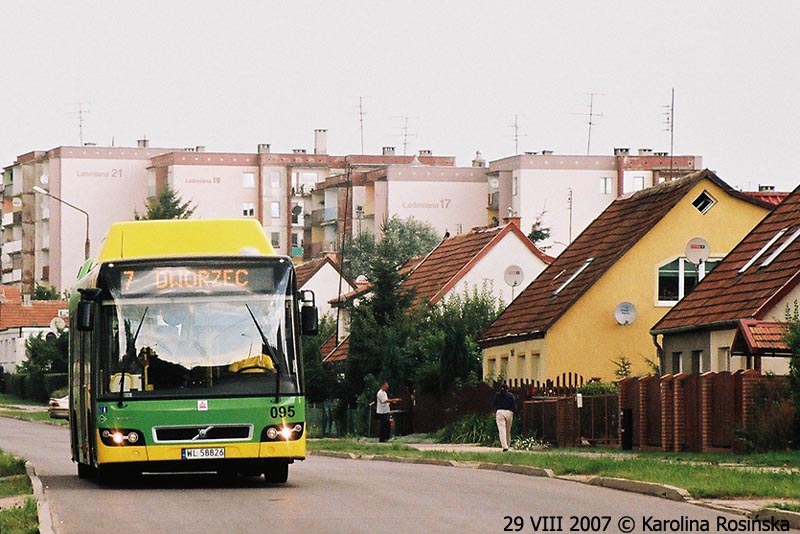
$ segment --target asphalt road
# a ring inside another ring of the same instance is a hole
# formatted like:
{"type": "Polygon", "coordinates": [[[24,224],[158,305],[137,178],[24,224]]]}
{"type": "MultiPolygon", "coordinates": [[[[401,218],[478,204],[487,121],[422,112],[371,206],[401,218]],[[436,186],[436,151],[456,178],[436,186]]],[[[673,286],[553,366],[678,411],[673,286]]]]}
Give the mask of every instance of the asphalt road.
{"type": "MultiPolygon", "coordinates": [[[[259,479],[241,479],[226,484],[208,476],[148,476],[118,487],[104,488],[77,478],[75,466],[69,459],[68,430],[62,427],[21,421],[0,417],[0,448],[31,460],[43,483],[56,534],[127,532],[138,533],[297,533],[491,533],[514,532],[646,532],[657,526],[661,532],[689,532],[693,522],[709,521],[710,532],[717,532],[718,512],[696,506],[570,482],[484,470],[330,458],[317,456],[291,466],[287,485],[268,486],[259,479]],[[619,528],[630,526],[625,517],[632,519],[633,530],[619,528]],[[657,521],[672,521],[667,529],[657,521]]],[[[724,515],[724,520],[743,519],[738,516],[724,515]]]]}

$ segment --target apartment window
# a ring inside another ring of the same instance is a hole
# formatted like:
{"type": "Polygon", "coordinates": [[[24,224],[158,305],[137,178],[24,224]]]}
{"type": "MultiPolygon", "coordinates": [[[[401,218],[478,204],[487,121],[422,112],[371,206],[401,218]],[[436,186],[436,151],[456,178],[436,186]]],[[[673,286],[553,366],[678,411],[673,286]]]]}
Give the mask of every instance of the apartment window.
{"type": "Polygon", "coordinates": [[[633,191],[640,191],[644,189],[645,187],[645,177],[643,176],[634,176],[633,179],[633,191]]]}
{"type": "Polygon", "coordinates": [[[600,190],[601,194],[606,195],[610,195],[615,193],[613,186],[613,177],[600,177],[600,190]]]}
{"type": "Polygon", "coordinates": [[[519,180],[518,176],[513,176],[512,181],[512,196],[517,196],[519,193],[519,180]]]}
{"type": "Polygon", "coordinates": [[[273,218],[280,218],[280,202],[276,201],[272,201],[270,205],[270,210],[272,219],[273,218]]]}
{"type": "Polygon", "coordinates": [[[255,188],[255,174],[252,172],[242,172],[242,188],[255,188]]]}
{"type": "Polygon", "coordinates": [[[278,232],[271,232],[271,243],[273,247],[279,248],[280,246],[280,233],[278,232]]]}
{"type": "Polygon", "coordinates": [[[704,214],[713,207],[716,201],[711,195],[704,191],[692,202],[693,206],[699,211],[704,214]]]}
{"type": "Polygon", "coordinates": [[[271,171],[270,176],[270,178],[271,188],[275,189],[279,189],[281,185],[281,175],[280,171],[271,171]]]}
{"type": "Polygon", "coordinates": [[[253,217],[255,214],[255,207],[254,203],[250,202],[244,202],[243,205],[242,214],[246,217],[253,217]]]}
{"type": "Polygon", "coordinates": [[[685,258],[678,258],[659,267],[658,272],[658,300],[660,304],[676,303],[692,290],[721,260],[717,259],[705,261],[698,265],[693,264],[685,258]]]}
{"type": "Polygon", "coordinates": [[[300,246],[300,238],[298,233],[293,232],[291,235],[291,245],[294,247],[300,246]]]}

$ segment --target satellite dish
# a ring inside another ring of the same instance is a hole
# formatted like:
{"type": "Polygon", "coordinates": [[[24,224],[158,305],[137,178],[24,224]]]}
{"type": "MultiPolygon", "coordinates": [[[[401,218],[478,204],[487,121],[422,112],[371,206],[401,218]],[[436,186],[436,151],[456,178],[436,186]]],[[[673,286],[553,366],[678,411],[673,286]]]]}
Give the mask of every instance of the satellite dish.
{"type": "Polygon", "coordinates": [[[12,200],[12,205],[14,208],[18,208],[22,207],[22,199],[19,197],[14,197],[12,200]]]}
{"type": "Polygon", "coordinates": [[[519,266],[515,265],[511,265],[507,267],[504,273],[504,279],[507,285],[513,288],[518,286],[522,283],[524,279],[524,275],[522,270],[519,266]]]}
{"type": "Polygon", "coordinates": [[[49,324],[50,330],[53,332],[57,332],[64,329],[66,325],[66,321],[61,317],[56,316],[52,319],[49,324]]]}
{"type": "Polygon", "coordinates": [[[628,325],[634,322],[637,317],[637,312],[635,306],[629,302],[625,301],[619,303],[614,310],[614,316],[617,323],[621,325],[628,325]]]}
{"type": "Polygon", "coordinates": [[[47,175],[42,175],[40,178],[40,183],[44,185],[47,185],[49,182],[49,176],[47,175]]]}
{"type": "Polygon", "coordinates": [[[685,247],[685,257],[692,263],[697,265],[707,260],[710,254],[710,247],[707,241],[700,237],[695,237],[688,241],[685,247]]]}
{"type": "Polygon", "coordinates": [[[296,205],[293,206],[292,211],[293,215],[298,216],[302,213],[302,208],[301,206],[296,204],[296,205]]]}
{"type": "Polygon", "coordinates": [[[3,263],[8,263],[12,261],[12,260],[11,256],[7,253],[3,253],[0,257],[3,263]]]}

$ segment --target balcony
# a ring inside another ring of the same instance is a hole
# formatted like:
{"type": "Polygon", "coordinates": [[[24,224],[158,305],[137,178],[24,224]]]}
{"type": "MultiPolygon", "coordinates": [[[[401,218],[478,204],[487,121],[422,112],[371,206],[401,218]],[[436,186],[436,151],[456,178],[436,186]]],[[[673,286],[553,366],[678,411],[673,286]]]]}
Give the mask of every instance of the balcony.
{"type": "Polygon", "coordinates": [[[4,243],[2,248],[3,252],[9,254],[13,253],[20,252],[22,248],[22,239],[4,243]]]}
{"type": "Polygon", "coordinates": [[[295,258],[300,257],[302,257],[304,253],[304,248],[301,246],[292,246],[291,249],[291,257],[295,258]]]}
{"type": "Polygon", "coordinates": [[[3,273],[2,278],[2,283],[5,284],[21,281],[21,269],[15,269],[8,273],[3,273]]]}
{"type": "Polygon", "coordinates": [[[493,192],[488,195],[488,204],[487,208],[493,210],[499,210],[499,192],[493,192]]]}
{"type": "Polygon", "coordinates": [[[2,217],[2,226],[7,226],[12,225],[14,221],[14,217],[13,213],[4,213],[2,217]]]}
{"type": "Polygon", "coordinates": [[[338,209],[335,207],[325,208],[312,211],[312,225],[318,225],[335,224],[337,221],[338,209]]]}

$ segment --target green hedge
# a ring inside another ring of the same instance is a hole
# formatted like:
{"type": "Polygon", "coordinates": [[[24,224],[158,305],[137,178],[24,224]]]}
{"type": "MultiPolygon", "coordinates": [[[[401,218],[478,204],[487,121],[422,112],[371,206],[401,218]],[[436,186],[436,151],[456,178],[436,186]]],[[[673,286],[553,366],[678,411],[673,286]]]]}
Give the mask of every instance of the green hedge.
{"type": "Polygon", "coordinates": [[[52,396],[54,391],[66,388],[68,385],[68,373],[46,373],[44,376],[44,387],[49,396],[52,396]]]}
{"type": "Polygon", "coordinates": [[[25,398],[25,381],[26,375],[19,373],[11,375],[11,391],[9,392],[20,398],[25,398]]]}

